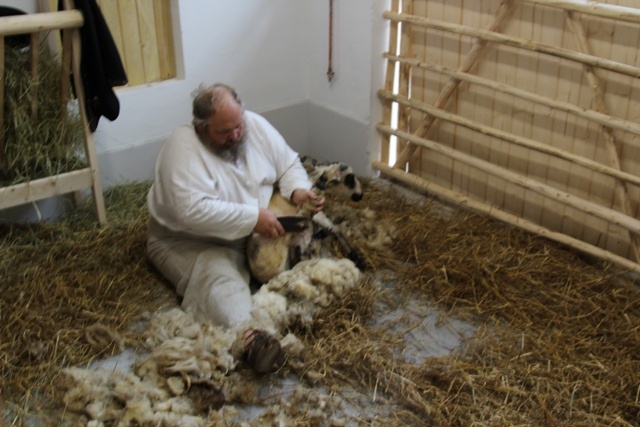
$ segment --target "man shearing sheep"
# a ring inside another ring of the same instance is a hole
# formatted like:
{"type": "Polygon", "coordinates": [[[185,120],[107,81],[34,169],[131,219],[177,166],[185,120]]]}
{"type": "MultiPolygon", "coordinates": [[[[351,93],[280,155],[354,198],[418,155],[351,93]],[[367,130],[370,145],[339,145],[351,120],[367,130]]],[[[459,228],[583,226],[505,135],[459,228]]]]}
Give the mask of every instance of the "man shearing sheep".
{"type": "Polygon", "coordinates": [[[198,320],[211,320],[214,324],[236,329],[244,342],[247,359],[257,372],[271,371],[282,352],[278,341],[253,320],[249,272],[245,256],[245,241],[252,232],[276,238],[285,232],[277,218],[267,207],[276,183],[283,196],[299,206],[311,199],[316,202],[318,211],[324,205],[310,189],[310,182],[297,154],[271,124],[258,114],[245,110],[237,92],[228,85],[218,83],[207,87],[201,86],[194,92],[192,123],[179,126],[169,138],[158,156],[154,182],[148,194],[148,206],[151,218],[148,239],[148,255],[156,267],[175,287],[185,309],[191,310],[198,320]]]}

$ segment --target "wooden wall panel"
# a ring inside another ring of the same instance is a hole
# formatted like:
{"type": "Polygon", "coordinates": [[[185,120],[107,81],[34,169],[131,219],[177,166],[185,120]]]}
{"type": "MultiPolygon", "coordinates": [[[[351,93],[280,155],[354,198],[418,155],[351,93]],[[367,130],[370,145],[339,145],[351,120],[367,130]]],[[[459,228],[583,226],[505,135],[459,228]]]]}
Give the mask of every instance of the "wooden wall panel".
{"type": "MultiPolygon", "coordinates": [[[[401,22],[406,37],[401,42],[413,44],[402,48],[401,58],[389,58],[402,64],[410,101],[398,99],[406,116],[412,118],[408,148],[400,147],[395,167],[421,179],[408,178],[413,182],[432,182],[451,192],[452,201],[468,196],[490,210],[498,209],[542,230],[565,233],[567,241],[581,241],[593,246],[590,252],[640,271],[640,222],[637,218],[640,202],[640,63],[640,10],[635,0],[610,0],[595,7],[593,2],[538,0],[479,0],[475,2],[435,0],[410,0],[411,12],[384,14],[393,22],[401,22]],[[435,119],[421,105],[430,106],[453,115],[435,119]],[[450,72],[457,70],[484,80],[460,79],[450,72]],[[458,117],[481,125],[466,125],[458,117]]],[[[391,175],[387,166],[374,162],[374,166],[391,175]]],[[[391,102],[388,91],[380,94],[384,102],[391,102]]],[[[381,129],[381,133],[394,133],[393,129],[381,129]]]]}
{"type": "MultiPolygon", "coordinates": [[[[107,23],[119,52],[129,80],[128,86],[144,84],[176,77],[175,49],[173,43],[173,33],[171,15],[171,0],[96,0],[107,23]]],[[[59,0],[46,0],[46,9],[55,11],[59,0]]]]}

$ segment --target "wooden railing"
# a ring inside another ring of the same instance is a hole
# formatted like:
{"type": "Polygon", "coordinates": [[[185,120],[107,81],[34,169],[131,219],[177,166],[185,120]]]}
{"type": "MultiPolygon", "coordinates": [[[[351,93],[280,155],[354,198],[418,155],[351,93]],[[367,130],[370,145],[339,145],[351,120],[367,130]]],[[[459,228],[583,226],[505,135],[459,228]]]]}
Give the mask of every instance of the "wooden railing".
{"type": "MultiPolygon", "coordinates": [[[[82,14],[76,10],[65,10],[60,12],[38,13],[0,18],[0,153],[3,153],[4,139],[2,132],[4,128],[5,68],[5,37],[22,34],[29,34],[32,40],[30,48],[32,75],[37,75],[39,49],[37,48],[41,35],[45,32],[53,32],[58,31],[62,33],[61,56],[61,91],[68,91],[69,84],[73,84],[78,103],[82,124],[85,151],[88,166],[83,168],[0,188],[0,210],[67,193],[75,193],[79,198],[81,190],[90,188],[93,194],[97,219],[100,224],[107,222],[94,138],[89,126],[85,104],[84,91],[80,70],[81,41],[79,31],[84,22],[82,14]]],[[[37,101],[37,94],[30,98],[37,101]]]]}

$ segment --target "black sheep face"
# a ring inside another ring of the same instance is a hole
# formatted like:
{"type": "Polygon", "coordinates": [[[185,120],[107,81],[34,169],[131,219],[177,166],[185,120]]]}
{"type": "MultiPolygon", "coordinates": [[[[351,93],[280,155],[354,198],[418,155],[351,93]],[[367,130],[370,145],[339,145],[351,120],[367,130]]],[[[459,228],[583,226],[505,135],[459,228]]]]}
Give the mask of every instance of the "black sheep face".
{"type": "Polygon", "coordinates": [[[324,169],[323,176],[326,176],[327,180],[325,189],[328,194],[337,195],[345,198],[349,198],[353,201],[360,201],[363,197],[363,193],[362,186],[360,182],[353,171],[352,167],[344,163],[334,163],[323,167],[324,169]]]}

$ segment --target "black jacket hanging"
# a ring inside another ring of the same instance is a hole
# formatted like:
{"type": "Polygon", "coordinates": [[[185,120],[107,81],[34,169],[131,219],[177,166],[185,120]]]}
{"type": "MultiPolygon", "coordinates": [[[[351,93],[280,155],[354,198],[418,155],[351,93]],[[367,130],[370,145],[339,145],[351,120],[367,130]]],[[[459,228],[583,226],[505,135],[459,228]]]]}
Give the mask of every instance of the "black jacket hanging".
{"type": "MultiPolygon", "coordinates": [[[[90,128],[92,132],[96,130],[100,117],[103,116],[112,121],[119,116],[120,108],[119,101],[113,90],[113,87],[126,85],[128,81],[120,56],[110,31],[102,14],[96,0],[74,0],[75,7],[82,12],[84,19],[84,24],[79,30],[82,43],[80,72],[85,92],[85,101],[90,128]]],[[[59,9],[62,5],[62,1],[59,1],[59,9]]]]}

